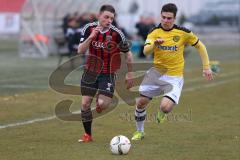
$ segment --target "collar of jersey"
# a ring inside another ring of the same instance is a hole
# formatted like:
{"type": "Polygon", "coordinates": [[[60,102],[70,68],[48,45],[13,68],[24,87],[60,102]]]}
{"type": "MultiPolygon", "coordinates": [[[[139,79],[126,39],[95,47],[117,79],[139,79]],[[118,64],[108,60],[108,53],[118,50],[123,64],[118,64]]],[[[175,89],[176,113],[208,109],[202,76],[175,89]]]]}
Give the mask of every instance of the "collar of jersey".
{"type": "MultiPolygon", "coordinates": [[[[111,25],[108,27],[109,28],[104,31],[100,31],[101,34],[103,34],[107,32],[108,32],[112,25],[111,25]]],[[[97,22],[97,25],[99,25],[99,22],[97,22]]]]}
{"type": "Polygon", "coordinates": [[[165,31],[169,31],[173,30],[176,26],[175,23],[172,28],[167,30],[162,27],[161,22],[158,27],[165,31]]]}

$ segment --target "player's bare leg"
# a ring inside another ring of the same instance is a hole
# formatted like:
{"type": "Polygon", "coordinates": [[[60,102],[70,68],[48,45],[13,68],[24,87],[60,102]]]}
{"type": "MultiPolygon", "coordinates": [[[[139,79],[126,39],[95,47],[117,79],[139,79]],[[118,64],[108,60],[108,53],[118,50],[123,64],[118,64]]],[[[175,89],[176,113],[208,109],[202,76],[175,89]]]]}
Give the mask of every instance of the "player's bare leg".
{"type": "Polygon", "coordinates": [[[157,122],[159,123],[163,123],[166,119],[167,118],[166,115],[171,112],[175,104],[171,99],[167,97],[163,97],[162,101],[161,102],[159,110],[160,110],[157,114],[157,122]]]}
{"type": "Polygon", "coordinates": [[[96,111],[99,113],[100,113],[108,107],[112,101],[112,98],[101,94],[100,93],[97,97],[96,111]]]}

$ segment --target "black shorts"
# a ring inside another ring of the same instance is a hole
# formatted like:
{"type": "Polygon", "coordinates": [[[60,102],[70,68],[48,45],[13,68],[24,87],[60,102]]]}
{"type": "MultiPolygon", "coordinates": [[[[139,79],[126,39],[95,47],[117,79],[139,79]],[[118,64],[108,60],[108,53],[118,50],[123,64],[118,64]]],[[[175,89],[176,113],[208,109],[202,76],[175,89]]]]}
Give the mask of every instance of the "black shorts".
{"type": "Polygon", "coordinates": [[[81,93],[82,95],[94,97],[98,90],[98,94],[101,94],[109,97],[112,98],[113,96],[114,91],[115,87],[115,75],[114,73],[110,74],[101,74],[103,73],[98,74],[87,71],[84,71],[81,81],[81,93]]]}

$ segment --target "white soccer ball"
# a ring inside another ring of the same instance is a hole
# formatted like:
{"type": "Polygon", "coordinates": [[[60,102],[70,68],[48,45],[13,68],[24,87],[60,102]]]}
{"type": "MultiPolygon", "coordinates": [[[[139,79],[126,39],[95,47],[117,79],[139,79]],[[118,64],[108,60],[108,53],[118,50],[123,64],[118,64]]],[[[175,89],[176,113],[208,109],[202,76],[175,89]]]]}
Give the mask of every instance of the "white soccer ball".
{"type": "Polygon", "coordinates": [[[117,155],[127,154],[129,152],[131,145],[130,141],[127,137],[122,135],[118,135],[118,136],[113,137],[110,143],[110,149],[113,154],[119,154],[117,155]]]}

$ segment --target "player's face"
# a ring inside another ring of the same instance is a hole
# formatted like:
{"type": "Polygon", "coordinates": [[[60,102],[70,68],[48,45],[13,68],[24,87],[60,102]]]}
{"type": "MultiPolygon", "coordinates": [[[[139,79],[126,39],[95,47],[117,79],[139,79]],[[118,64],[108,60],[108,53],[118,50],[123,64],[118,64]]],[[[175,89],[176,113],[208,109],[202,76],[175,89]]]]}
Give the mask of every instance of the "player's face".
{"type": "Polygon", "coordinates": [[[174,14],[170,12],[162,12],[161,15],[161,24],[163,28],[167,30],[172,28],[174,24],[175,20],[174,14]]]}
{"type": "Polygon", "coordinates": [[[109,27],[112,23],[114,19],[114,14],[112,12],[106,11],[102,11],[104,12],[101,12],[98,19],[100,24],[103,28],[105,28],[109,27]]]}

